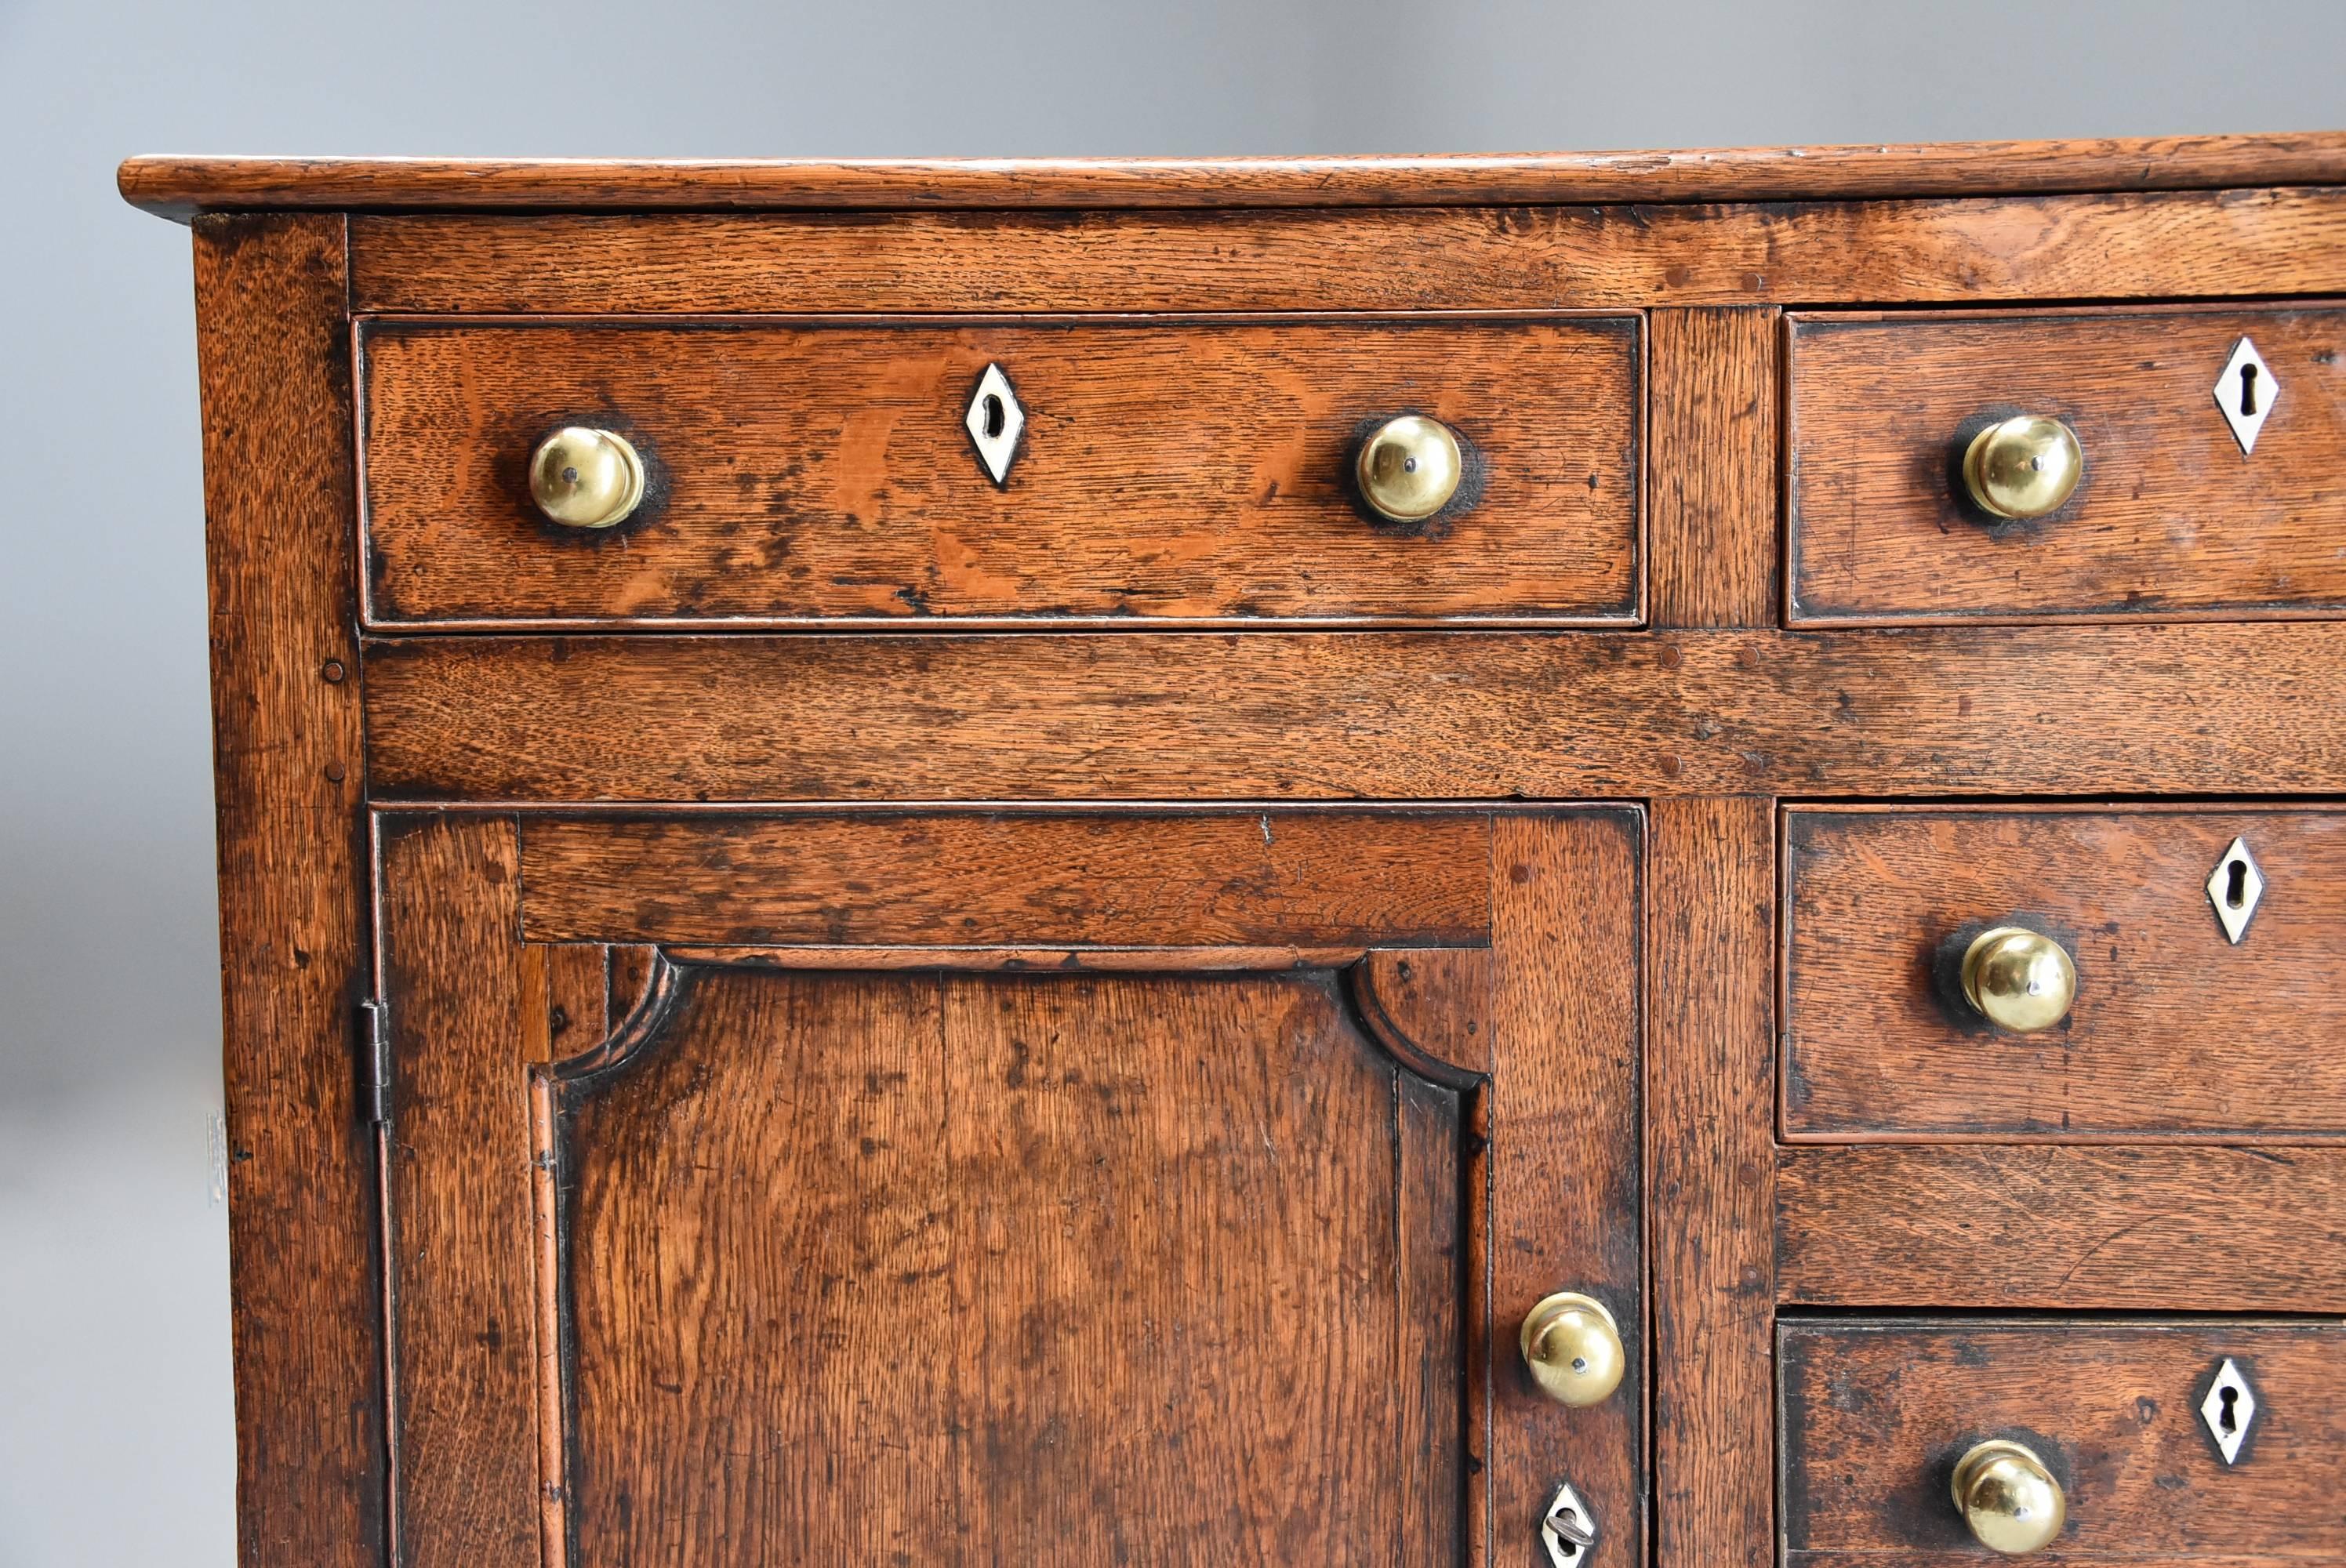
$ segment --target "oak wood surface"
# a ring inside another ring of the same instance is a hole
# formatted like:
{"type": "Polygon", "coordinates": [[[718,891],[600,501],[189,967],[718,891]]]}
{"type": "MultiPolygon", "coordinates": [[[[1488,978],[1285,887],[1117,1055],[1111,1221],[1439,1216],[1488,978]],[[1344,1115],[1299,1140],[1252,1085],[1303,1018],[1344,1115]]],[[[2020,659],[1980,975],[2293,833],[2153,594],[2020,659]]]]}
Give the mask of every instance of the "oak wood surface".
{"type": "Polygon", "coordinates": [[[1362,1027],[1409,1070],[1430,1082],[1467,1088],[1492,1073],[1494,1030],[1489,1024],[1494,957],[1489,947],[1382,949],[1367,951],[1345,971],[1352,1002],[1362,1027]]]}
{"type": "Polygon", "coordinates": [[[1479,945],[1490,940],[1489,820],[1482,816],[1284,813],[1162,816],[948,816],[533,820],[523,828],[524,932],[534,941],[596,940],[773,947],[931,945],[939,940],[1013,947],[1479,945]]]}
{"type": "Polygon", "coordinates": [[[649,989],[658,975],[656,950],[647,945],[615,945],[608,946],[607,1016],[615,1023],[648,1003],[649,989]]]}
{"type": "Polygon", "coordinates": [[[1777,1297],[1785,1303],[1840,1307],[2318,1312],[2346,1315],[2346,1149],[1963,1145],[1959,1145],[1788,1147],[1779,1156],[1775,1216],[1777,1297]]]}
{"type": "Polygon", "coordinates": [[[394,1324],[393,1367],[401,1568],[494,1568],[537,1561],[541,1537],[539,1494],[562,1478],[540,1473],[538,1380],[542,1356],[531,1183],[533,1147],[525,1063],[539,1057],[546,1015],[534,1013],[519,919],[521,866],[512,818],[389,817],[382,824],[382,948],[393,1029],[393,1112],[387,1192],[394,1324]]]}
{"type": "Polygon", "coordinates": [[[2188,1561],[2263,1565],[2334,1561],[2346,1524],[2346,1494],[2337,1484],[2346,1412],[2336,1396],[2346,1371],[2346,1326],[2254,1320],[2080,1323],[1948,1319],[1919,1321],[1790,1322],[1781,1329],[1785,1562],[1799,1568],[1885,1553],[1916,1568],[1976,1564],[1984,1555],[1955,1512],[1948,1488],[1953,1462],[1974,1442],[1994,1436],[2022,1441],[2045,1461],[2067,1494],[2067,1525],[2055,1543],[2031,1560],[2049,1563],[2188,1561]],[[2259,1401],[2239,1463],[2227,1467],[2198,1412],[2208,1384],[2227,1356],[2239,1361],[2259,1401]]]}
{"type": "Polygon", "coordinates": [[[1711,207],[1602,207],[1096,213],[906,213],[882,215],[361,216],[352,219],[355,300],[362,311],[484,313],[1535,310],[2149,298],[2346,292],[2346,188],[1711,207]]]}
{"type": "Polygon", "coordinates": [[[705,976],[640,1069],[571,1086],[562,1139],[576,1398],[574,1522],[580,1561],[1228,1563],[1352,1560],[1366,1542],[1402,1563],[1456,1563],[1460,1453],[1457,1096],[1402,1089],[1390,1062],[1351,1028],[1325,977],[839,976],[734,971],[705,976]],[[1447,1368],[1446,1398],[1406,1399],[1422,1361],[1447,1368]]]}
{"type": "Polygon", "coordinates": [[[1649,316],[1650,433],[1647,452],[1652,623],[1669,627],[1761,626],[1774,624],[1781,596],[1776,495],[1779,460],[1780,315],[1770,308],[1658,310],[1649,316]]]}
{"type": "Polygon", "coordinates": [[[2346,918],[2346,811],[2127,809],[1799,809],[1786,814],[1786,961],[1782,1124],[1787,1137],[1886,1139],[2336,1135],[2346,1131],[2346,973],[2338,965],[2346,918]],[[2059,941],[2076,964],[2076,1001],[2064,1023],[2024,1036],[1994,1029],[1961,998],[1961,952],[1980,931],[2010,923],[2041,931],[2059,941]],[[2229,942],[2208,898],[2208,881],[2236,836],[2246,840],[2268,885],[2239,944],[2229,942]]]}
{"type": "Polygon", "coordinates": [[[526,1060],[541,1063],[562,1059],[591,1047],[610,1031],[611,949],[600,943],[532,943],[521,957],[524,1002],[531,1041],[525,1050],[526,1060]]]}
{"type": "MultiPolygon", "coordinates": [[[[1487,952],[1423,948],[1367,953],[1348,994],[1331,972],[829,972],[755,963],[756,949],[704,950],[685,971],[606,941],[637,934],[626,900],[565,888],[628,875],[645,899],[674,898],[677,874],[632,819],[524,819],[445,813],[384,818],[386,987],[398,1024],[393,1217],[400,1336],[403,1523],[412,1561],[518,1562],[537,1552],[540,1502],[549,1509],[548,1560],[598,1562],[789,1549],[814,1560],[1249,1561],[1287,1553],[1453,1564],[1525,1541],[1556,1484],[1570,1478],[1631,1562],[1643,1534],[1637,814],[1615,810],[1269,815],[1270,830],[1325,886],[1381,885],[1405,934],[1418,888],[1471,878],[1487,952]],[[1606,1408],[1571,1412],[1535,1395],[1514,1357],[1514,1323],[1538,1296],[1566,1286],[1599,1294],[1621,1317],[1632,1372],[1606,1408]],[[565,901],[618,921],[570,945],[525,942],[524,901],[565,901]],[[587,1017],[600,957],[613,1042],[549,1056],[558,997],[587,1017]],[[546,1217],[531,1150],[553,1176],[557,1224],[546,1217]],[[656,1002],[622,1002],[640,970],[656,1002]],[[531,1082],[552,1091],[533,1128],[531,1082]]],[[[1268,910],[1314,877],[1262,868],[1264,814],[910,818],[896,814],[776,820],[767,840],[869,838],[856,872],[821,860],[825,886],[921,871],[961,898],[892,912],[887,932],[956,963],[961,943],[1066,918],[1035,892],[1071,830],[1085,833],[1101,908],[1158,907],[1141,937],[1215,953],[1214,899],[1250,886],[1268,910]],[[955,834],[1032,864],[1034,880],[957,871],[955,834]]],[[[692,816],[669,824],[746,886],[789,885],[738,820],[692,816]]],[[[752,909],[716,933],[739,943],[765,935],[752,909]]]]}
{"type": "Polygon", "coordinates": [[[580,801],[1548,798],[1719,793],[1957,793],[2314,792],[2346,790],[2346,708],[2334,701],[2346,628],[2312,623],[2020,629],[1985,638],[1966,631],[1424,634],[755,636],[404,639],[372,642],[367,685],[370,775],[384,799],[580,801]],[[2215,693],[2208,673],[2254,671],[2215,693]]]}
{"type": "Polygon", "coordinates": [[[1666,1568],[1763,1568],[1773,1561],[1773,1504],[1765,1456],[1770,1446],[1773,1151],[1766,1125],[1774,1072],[1770,995],[1774,826],[1770,802],[1750,799],[1663,799],[1650,806],[1653,903],[1645,938],[1654,979],[1648,1000],[1647,1156],[1651,1171],[1652,1305],[1655,1329],[1654,1448],[1657,1560],[1666,1568]]]}
{"type": "Polygon", "coordinates": [[[1633,808],[1496,817],[1489,863],[1493,898],[1492,1073],[1475,1107],[1484,1120],[1473,1130],[1489,1143],[1489,1323],[1469,1367],[1490,1369],[1490,1563],[1504,1568],[1538,1562],[1534,1532],[1558,1485],[1570,1481],[1596,1517],[1608,1560],[1644,1563],[1649,1541],[1646,1264],[1644,1183],[1638,1130],[1643,1121],[1644,959],[1637,947],[1646,909],[1643,820],[1633,808]],[[1572,1410],[1537,1393],[1519,1354],[1519,1325],[1540,1298],[1557,1290],[1576,1290],[1604,1302],[1619,1327],[1627,1366],[1620,1388],[1600,1405],[1572,1410]]]}
{"type": "Polygon", "coordinates": [[[343,222],[338,216],[207,218],[193,235],[206,469],[219,873],[240,1562],[249,1564],[372,1565],[385,1550],[385,1467],[377,1143],[359,1100],[355,1007],[370,993],[359,654],[355,633],[352,452],[343,222]]]}
{"type": "Polygon", "coordinates": [[[1963,1423],[2040,1441],[2074,1486],[2068,1562],[2315,1563],[2338,1555],[2341,1329],[2208,1313],[2346,1313],[2346,1088],[2331,1067],[2346,746],[2334,305],[2346,292],[2346,136],[1544,158],[819,164],[133,159],[124,191],[157,208],[324,206],[328,215],[196,220],[213,586],[243,1561],[249,1563],[1387,1560],[1523,1568],[1557,1483],[1591,1502],[1606,1562],[1831,1568],[1976,1562],[1943,1496],[1963,1423]],[[1982,1042],[1931,1000],[1913,932],[1972,905],[2076,937],[2086,998],[2058,1039],[1982,1042]],[[2080,423],[2089,473],[2062,518],[1992,534],[1943,499],[1949,426],[2024,395],[2080,423]],[[1484,504],[1407,539],[1367,524],[1333,479],[1361,419],[1428,406],[1467,433],[1484,504]],[[530,522],[516,467],[541,423],[591,416],[641,437],[655,484],[638,525],[589,545],[530,522]],[[1619,1318],[1631,1370],[1611,1402],[1575,1412],[1536,1396],[1514,1349],[1522,1313],[1552,1289],[1592,1291],[1619,1318]],[[979,475],[958,415],[985,361],[1005,361],[1034,424],[1005,493],[979,475]],[[2239,1354],[2275,1418],[2243,1468],[2220,1470],[2190,1408],[2218,1356],[2239,1354]],[[364,1125],[350,1009],[365,993],[370,870],[394,1057],[388,1138],[364,1125]],[[2216,416],[2215,372],[2245,331],[2282,386],[2253,457],[2216,416]],[[2247,942],[2222,943],[2200,887],[2231,831],[2245,831],[2270,882],[2247,942]]]}
{"type": "Polygon", "coordinates": [[[380,321],[362,326],[370,616],[377,623],[754,622],[1084,617],[1127,622],[1289,618],[1629,622],[1637,616],[1641,343],[1634,317],[1413,321],[942,322],[536,322],[495,326],[380,321]],[[527,455],[545,433],[571,422],[622,429],[651,466],[651,487],[638,515],[609,533],[550,526],[528,499],[527,455]],[[1469,466],[1460,499],[1421,524],[1375,521],[1357,497],[1352,462],[1364,429],[1402,412],[1438,417],[1464,442],[1469,466]],[[1025,417],[1019,450],[1001,486],[982,468],[964,416],[989,363],[1007,372],[1025,417]]]}
{"type": "Polygon", "coordinates": [[[1664,151],[1383,157],[1179,158],[631,159],[137,157],[123,162],[117,181],[127,201],[169,217],[215,208],[601,208],[1179,207],[1355,205],[1617,200],[1682,201],[2017,191],[2155,189],[2346,182],[2346,134],[2310,133],[1664,151]]]}
{"type": "Polygon", "coordinates": [[[2346,442],[2346,310],[2270,307],[2214,311],[2029,312],[1994,316],[1799,315],[1791,318],[1790,494],[1793,620],[1847,624],[1912,619],[2302,613],[2346,609],[2346,490],[2338,478],[2346,442]],[[1974,510],[1955,475],[1959,446],[1989,421],[2018,411],[2055,415],[2076,431],[2086,463],[2077,494],[2042,521],[1998,524],[1974,510]],[[2269,370],[2259,389],[2267,415],[2251,453],[2239,446],[2213,394],[2238,341],[2250,338],[2269,370]]]}

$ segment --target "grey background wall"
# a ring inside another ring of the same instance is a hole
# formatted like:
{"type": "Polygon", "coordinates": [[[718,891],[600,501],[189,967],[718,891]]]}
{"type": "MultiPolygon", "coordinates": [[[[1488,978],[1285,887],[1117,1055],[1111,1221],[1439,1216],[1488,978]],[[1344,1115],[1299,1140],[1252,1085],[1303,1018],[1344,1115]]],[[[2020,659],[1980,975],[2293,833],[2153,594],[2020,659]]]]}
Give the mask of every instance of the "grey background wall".
{"type": "Polygon", "coordinates": [[[142,151],[709,155],[1316,152],[1571,148],[2309,128],[2346,125],[2346,8],[2333,0],[2217,6],[2208,0],[1989,0],[1927,8],[1883,0],[1679,0],[1669,4],[1292,0],[572,0],[557,11],[513,0],[434,0],[362,7],[316,0],[0,0],[0,1565],[230,1564],[233,1554],[225,1227],[210,1141],[219,1097],[197,407],[186,232],[121,207],[110,189],[114,162],[142,151]]]}

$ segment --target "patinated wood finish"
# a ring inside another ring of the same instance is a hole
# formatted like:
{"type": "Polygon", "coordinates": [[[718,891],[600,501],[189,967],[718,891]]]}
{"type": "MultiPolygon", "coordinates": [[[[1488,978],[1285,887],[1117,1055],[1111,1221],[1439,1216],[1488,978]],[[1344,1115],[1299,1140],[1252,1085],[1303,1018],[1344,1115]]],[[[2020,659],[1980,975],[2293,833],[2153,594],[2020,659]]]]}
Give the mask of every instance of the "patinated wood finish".
{"type": "Polygon", "coordinates": [[[1775,1219],[1778,1295],[1787,1303],[1841,1307],[2159,1310],[2187,1303],[2193,1311],[2297,1311],[2346,1317],[2346,1151],[2336,1148],[1971,1144],[1785,1147],[1777,1159],[1775,1219]]]}
{"type": "Polygon", "coordinates": [[[2071,1533],[2045,1561],[2301,1564],[2341,1556],[2340,1331],[2306,1315],[2346,1312],[2346,1163],[2335,1056],[2346,720],[2333,298],[2346,295],[2346,137],[1544,158],[693,165],[136,159],[125,194],[197,219],[213,561],[243,1542],[250,1563],[1372,1562],[1523,1568],[1560,1482],[1598,1519],[1597,1567],[1984,1562],[1946,1498],[1947,1465],[1974,1439],[2026,1435],[2071,1490],[2071,1533]],[[2038,402],[2086,436],[2086,485],[2045,524],[1992,530],[1950,500],[1945,457],[1966,419],[2038,402]],[[1406,407],[1454,422],[1478,458],[1479,503],[1408,537],[1361,517],[1341,481],[1353,431],[1406,407]],[[595,419],[645,437],[655,493],[635,527],[584,543],[530,520],[516,464],[554,420],[595,419]],[[1945,944],[2014,917],[2075,942],[2081,1000],[2052,1035],[1984,1035],[1947,999],[1945,944]],[[1586,1410],[1543,1400],[1515,1351],[1524,1313],[1565,1288],[1606,1303],[1628,1350],[1621,1390],[1586,1410]],[[1035,421],[1007,491],[981,474],[958,423],[972,376],[1002,361],[1035,421]],[[2252,458],[2219,423],[2213,382],[2239,335],[2253,336],[2283,391],[2252,458]],[[2193,1409],[2222,1355],[2247,1366],[2270,1420],[2226,1470],[2193,1409]],[[2269,879],[2247,941],[2223,942],[2201,885],[2236,832],[2269,879]],[[388,1003],[389,1133],[374,1131],[359,1000],[388,1003]]]}
{"type": "Polygon", "coordinates": [[[769,858],[812,832],[852,845],[856,820],[391,816],[383,819],[385,991],[402,1029],[393,1198],[403,1549],[412,1563],[678,1561],[807,1553],[811,1560],[1231,1562],[1483,1560],[1493,1521],[1535,1516],[1562,1473],[1633,1543],[1644,1509],[1637,969],[1576,975],[1552,961],[1562,941],[1634,956],[1641,910],[1637,812],[900,816],[861,869],[960,881],[957,904],[891,909],[882,939],[927,955],[920,968],[809,970],[683,948],[636,1005],[611,1002],[611,1035],[549,1062],[547,997],[562,974],[586,1016],[603,962],[584,927],[614,882],[673,899],[679,875],[717,893],[693,932],[745,947],[793,939],[740,898],[799,876],[769,858]],[[1598,1411],[1569,1412],[1535,1394],[1513,1352],[1512,1326],[1562,1277],[1614,1305],[1633,1359],[1625,1394],[1598,1411]],[[1194,898],[1197,887],[1250,890],[1253,923],[1353,945],[1342,965],[1229,958],[1227,918],[1194,898]],[[1091,870],[1041,899],[1016,879],[974,875],[954,843],[1001,864],[1091,870]],[[1023,952],[1062,942],[1071,962],[1004,970],[972,942],[1023,952]],[[645,854],[648,828],[688,855],[645,854]]]}
{"type": "Polygon", "coordinates": [[[2346,1134],[2346,993],[2338,968],[2346,952],[2346,811],[2070,808],[2055,809],[1802,809],[1788,815],[1782,1126],[1789,1139],[1908,1140],[2188,1136],[2298,1140],[2346,1134]],[[2061,941],[2077,967],[2077,1001],[2062,1025],[2034,1036],[1998,1033],[1962,999],[1962,951],[1983,929],[2024,924],[2061,941]],[[2229,941],[2208,895],[2208,879],[2237,837],[2273,871],[2239,944],[2229,941]]]}
{"type": "Polygon", "coordinates": [[[2346,182],[2346,134],[2274,135],[1580,154],[1327,158],[811,160],[700,160],[182,158],[135,158],[120,167],[118,188],[133,204],[170,216],[220,208],[659,209],[663,209],[1158,208],[1474,205],[1607,201],[1674,202],[1857,198],[1892,195],[2179,189],[2346,182]]]}
{"type": "Polygon", "coordinates": [[[387,1540],[377,1139],[361,1102],[361,1074],[351,1046],[359,1002],[372,992],[355,589],[354,488],[346,307],[345,223],[337,214],[199,219],[194,239],[206,458],[223,1004],[240,1551],[246,1563],[379,1563],[387,1540]]]}
{"type": "Polygon", "coordinates": [[[2346,624],[2279,623],[2000,631],[1577,633],[1533,637],[1480,632],[1232,635],[391,638],[371,644],[367,703],[372,789],[395,800],[584,801],[1539,798],[1884,793],[1895,795],[2346,791],[2346,705],[2338,700],[2346,624]]]}
{"type": "Polygon", "coordinates": [[[2283,190],[1722,206],[1566,206],[1267,211],[604,216],[379,215],[352,218],[353,302],[365,311],[424,312],[1065,311],[1627,308],[2101,298],[2211,298],[2239,294],[2346,292],[2346,188],[2283,190]]]}
{"type": "Polygon", "coordinates": [[[2338,477],[2346,423],[2346,310],[2261,310],[2029,312],[1991,316],[1805,314],[1793,317],[1790,366],[1791,618],[1803,622],[2304,614],[2346,608],[2346,491],[2338,477]],[[2077,494],[2048,519],[1990,524],[1953,479],[1958,448],[1982,424],[2016,411],[2054,414],[2076,431],[2087,465],[2077,494]],[[2217,376],[2244,337],[2265,362],[2264,421],[2251,452],[2214,412],[2217,376]]]}
{"type": "Polygon", "coordinates": [[[2346,1412],[2334,1396],[2346,1371],[2346,1325],[2242,1321],[1856,1320],[1788,1323],[1780,1332],[1785,1470],[1784,1532],[1787,1568],[1830,1568],[1889,1560],[1917,1568],[1954,1568],[1984,1560],[1944,1496],[1955,1459],[1974,1441],[1997,1436],[2025,1442],[2044,1458],[2067,1492],[2067,1527],[2038,1561],[2059,1563],[2192,1561],[2224,1567],[2336,1561],[2346,1505],[2338,1480],[2346,1412]],[[2226,1464],[2198,1409],[2226,1357],[2244,1369],[2260,1406],[2239,1463],[2226,1464]]]}
{"type": "Polygon", "coordinates": [[[1617,317],[1398,321],[852,324],[370,324],[362,335],[369,618],[375,623],[770,623],[800,620],[1262,621],[1270,618],[1634,622],[1637,615],[1639,322],[1617,317]],[[549,527],[529,502],[528,452],[547,431],[573,422],[617,422],[653,466],[648,502],[622,528],[602,535],[549,527]],[[1439,417],[1466,442],[1468,477],[1453,506],[1419,524],[1391,524],[1362,509],[1350,462],[1362,425],[1406,412],[1439,417]],[[1025,428],[1005,482],[987,483],[963,418],[987,365],[1008,366],[1025,428]]]}

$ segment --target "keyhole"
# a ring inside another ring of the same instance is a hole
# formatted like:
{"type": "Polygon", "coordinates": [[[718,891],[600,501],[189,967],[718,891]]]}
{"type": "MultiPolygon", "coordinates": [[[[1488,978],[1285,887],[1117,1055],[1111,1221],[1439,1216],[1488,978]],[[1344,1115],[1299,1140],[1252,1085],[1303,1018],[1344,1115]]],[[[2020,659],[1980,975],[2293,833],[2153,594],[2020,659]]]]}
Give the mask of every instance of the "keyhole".
{"type": "Polygon", "coordinates": [[[988,439],[998,439],[1003,433],[1006,421],[1005,412],[1001,399],[997,395],[990,393],[984,398],[984,429],[988,439]]]}
{"type": "MultiPolygon", "coordinates": [[[[2229,906],[2237,910],[2245,905],[2247,868],[2245,862],[2235,860],[2229,864],[2226,899],[2229,906]]],[[[2230,1398],[2230,1390],[2227,1390],[2227,1398],[2230,1398]]]]}
{"type": "Polygon", "coordinates": [[[2243,416],[2253,417],[2257,412],[2257,386],[2258,366],[2252,362],[2241,366],[2241,384],[2240,412],[2243,416]]]}
{"type": "Polygon", "coordinates": [[[1586,1529],[1576,1517],[1566,1512],[1558,1511],[1547,1520],[1548,1526],[1555,1535],[1555,1545],[1561,1560],[1567,1563],[1577,1561],[1585,1548],[1590,1543],[1586,1529]]]}
{"type": "Polygon", "coordinates": [[[2227,1436],[2234,1435],[2239,1430],[2236,1410],[2239,1400],[2239,1390],[2227,1386],[2219,1390],[2221,1409],[2218,1420],[2222,1433],[2227,1436]]]}

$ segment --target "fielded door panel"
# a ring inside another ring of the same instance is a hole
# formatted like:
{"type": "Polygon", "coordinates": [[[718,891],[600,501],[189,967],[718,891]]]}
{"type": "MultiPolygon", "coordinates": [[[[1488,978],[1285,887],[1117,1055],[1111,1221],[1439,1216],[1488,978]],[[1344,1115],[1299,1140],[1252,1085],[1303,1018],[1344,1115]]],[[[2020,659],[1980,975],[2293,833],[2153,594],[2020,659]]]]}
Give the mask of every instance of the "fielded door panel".
{"type": "Polygon", "coordinates": [[[409,1564],[1549,1563],[1539,1524],[1567,1483],[1596,1523],[1604,1563],[1639,1563],[1646,1532],[1638,1042],[1639,814],[1596,809],[382,817],[382,976],[393,1060],[388,1186],[398,1553],[409,1564]],[[1516,1326],[1541,1298],[1566,1289],[1594,1296],[1618,1322],[1627,1374],[1609,1400],[1573,1409],[1541,1395],[1519,1357],[1516,1326]]]}

